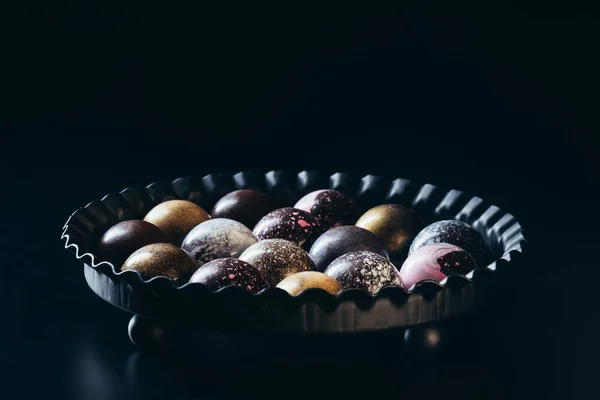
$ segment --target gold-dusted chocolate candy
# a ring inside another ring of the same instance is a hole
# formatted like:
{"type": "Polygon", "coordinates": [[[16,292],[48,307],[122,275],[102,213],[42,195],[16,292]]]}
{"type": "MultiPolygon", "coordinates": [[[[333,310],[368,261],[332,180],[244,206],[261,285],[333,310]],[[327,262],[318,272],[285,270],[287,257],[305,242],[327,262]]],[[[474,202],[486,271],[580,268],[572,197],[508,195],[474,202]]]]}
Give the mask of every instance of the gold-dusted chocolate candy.
{"type": "Polygon", "coordinates": [[[406,253],[407,247],[423,227],[423,222],[413,210],[398,204],[383,204],[370,209],[359,218],[355,225],[371,232],[378,238],[385,247],[387,252],[391,255],[396,256],[406,253]]]}
{"type": "Polygon", "coordinates": [[[172,244],[180,246],[186,235],[195,227],[202,222],[210,219],[210,215],[202,208],[194,203],[184,200],[169,200],[159,204],[149,211],[144,220],[157,226],[163,230],[169,237],[172,244]]]}
{"type": "Polygon", "coordinates": [[[287,291],[290,295],[295,296],[306,289],[317,288],[322,289],[335,296],[343,287],[337,280],[323,273],[315,271],[304,271],[289,276],[282,280],[277,286],[277,287],[287,291]]]}
{"type": "Polygon", "coordinates": [[[158,243],[145,246],[139,249],[129,256],[120,270],[134,270],[140,273],[145,281],[157,276],[165,276],[179,283],[185,283],[193,274],[198,268],[196,264],[185,251],[174,245],[166,243],[158,243]]]}

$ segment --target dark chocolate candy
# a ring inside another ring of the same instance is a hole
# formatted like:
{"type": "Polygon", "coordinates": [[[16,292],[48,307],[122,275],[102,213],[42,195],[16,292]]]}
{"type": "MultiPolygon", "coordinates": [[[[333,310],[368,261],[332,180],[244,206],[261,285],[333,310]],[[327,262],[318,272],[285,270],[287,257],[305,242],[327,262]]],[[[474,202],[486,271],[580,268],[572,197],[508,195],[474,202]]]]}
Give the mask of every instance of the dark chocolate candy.
{"type": "Polygon", "coordinates": [[[314,269],[314,264],[307,252],[294,243],[283,239],[265,239],[251,246],[240,255],[239,259],[247,262],[254,266],[262,275],[270,286],[275,286],[282,280],[288,276],[303,271],[309,271],[314,269]]]}
{"type": "Polygon", "coordinates": [[[238,286],[243,287],[252,293],[256,293],[268,287],[267,283],[257,269],[248,263],[244,261],[234,258],[220,258],[207,263],[197,270],[189,281],[193,283],[200,283],[205,285],[211,290],[217,290],[227,286],[238,286]]]}
{"type": "Polygon", "coordinates": [[[194,203],[184,200],[169,200],[161,203],[157,205],[147,213],[144,220],[153,224],[159,227],[169,236],[171,243],[179,246],[187,234],[196,226],[202,222],[208,220],[210,217],[206,211],[194,203]]]}
{"type": "Polygon", "coordinates": [[[309,212],[317,217],[323,229],[327,230],[337,226],[354,224],[359,216],[358,208],[353,199],[341,192],[329,189],[314,191],[304,196],[296,203],[294,207],[309,212]]]}
{"type": "Polygon", "coordinates": [[[464,250],[454,245],[446,243],[435,243],[427,245],[421,247],[412,253],[405,261],[400,270],[400,276],[404,284],[404,288],[408,290],[416,283],[426,280],[431,280],[439,283],[447,277],[455,273],[465,275],[472,271],[476,266],[475,261],[471,255],[464,250]]]}
{"type": "Polygon", "coordinates": [[[148,222],[140,220],[129,220],[118,223],[107,230],[102,236],[97,245],[96,254],[101,260],[111,262],[118,271],[129,256],[137,250],[146,245],[154,243],[169,243],[169,237],[158,227],[148,222]]]}
{"type": "Polygon", "coordinates": [[[145,246],[139,249],[130,256],[122,266],[121,270],[134,270],[140,273],[145,280],[160,276],[165,276],[173,280],[178,283],[185,283],[197,269],[196,263],[191,259],[187,253],[177,246],[167,243],[157,243],[145,246]]]}
{"type": "Polygon", "coordinates": [[[368,230],[374,234],[384,245],[388,253],[393,256],[406,255],[411,242],[414,238],[424,226],[423,222],[413,210],[398,204],[383,204],[370,209],[359,218],[355,225],[368,230]]]}
{"type": "Polygon", "coordinates": [[[452,244],[461,248],[470,254],[475,260],[478,266],[487,266],[492,260],[491,252],[483,237],[479,232],[469,225],[461,221],[455,220],[443,220],[431,224],[424,228],[414,239],[408,254],[409,256],[422,246],[435,243],[447,243],[452,244]]]}
{"type": "Polygon", "coordinates": [[[388,255],[383,245],[374,234],[360,227],[350,225],[348,226],[342,226],[331,229],[319,237],[312,246],[309,253],[315,264],[318,271],[324,271],[331,262],[342,255],[347,253],[359,251],[368,251],[379,254],[387,259],[388,255]]]}
{"type": "Polygon", "coordinates": [[[250,230],[246,226],[239,222],[230,219],[222,218],[212,218],[196,226],[185,238],[182,244],[181,248],[189,254],[199,267],[210,261],[221,258],[230,257],[236,258],[245,250],[258,241],[250,230]]]}
{"type": "Polygon", "coordinates": [[[277,287],[287,291],[290,295],[295,296],[305,290],[309,289],[318,288],[324,290],[333,295],[335,295],[344,288],[337,280],[321,272],[313,271],[304,271],[293,274],[280,281],[277,287]]]}
{"type": "Polygon", "coordinates": [[[382,287],[389,286],[402,286],[398,271],[392,263],[387,258],[375,253],[364,251],[346,253],[333,261],[325,270],[325,274],[337,280],[346,288],[360,288],[366,290],[371,294],[376,294],[382,287]]]}
{"type": "Polygon", "coordinates": [[[255,236],[260,240],[269,239],[283,239],[288,240],[297,244],[305,249],[309,249],[310,247],[323,231],[319,222],[315,216],[306,211],[290,207],[275,210],[266,215],[258,222],[253,231],[255,236]]]}
{"type": "Polygon", "coordinates": [[[260,219],[275,208],[274,203],[270,197],[266,194],[255,190],[247,189],[242,189],[230,193],[222,197],[214,206],[211,213],[211,218],[227,218],[240,222],[252,230],[260,219]]]}

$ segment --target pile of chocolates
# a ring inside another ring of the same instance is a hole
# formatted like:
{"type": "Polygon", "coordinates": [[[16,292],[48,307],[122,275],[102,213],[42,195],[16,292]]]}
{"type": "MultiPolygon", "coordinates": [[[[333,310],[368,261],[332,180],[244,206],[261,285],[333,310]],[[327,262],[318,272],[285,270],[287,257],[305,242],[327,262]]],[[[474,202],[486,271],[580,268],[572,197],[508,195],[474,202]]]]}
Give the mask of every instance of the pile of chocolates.
{"type": "Polygon", "coordinates": [[[227,286],[240,286],[255,294],[268,287],[279,287],[294,296],[307,289],[318,288],[335,295],[345,288],[361,288],[372,294],[387,286],[399,286],[407,290],[423,280],[439,282],[453,274],[466,274],[478,267],[487,265],[491,260],[491,253],[482,235],[466,223],[455,220],[442,220],[426,226],[421,218],[411,209],[399,204],[383,204],[361,213],[353,198],[335,190],[318,190],[305,195],[292,207],[277,208],[267,193],[247,189],[231,192],[220,199],[210,213],[194,203],[183,200],[168,200],[157,205],[141,220],[127,220],[110,227],[101,237],[94,251],[101,260],[111,262],[117,269],[137,271],[146,280],[159,276],[168,277],[178,284],[199,283],[214,291],[227,286]]]}

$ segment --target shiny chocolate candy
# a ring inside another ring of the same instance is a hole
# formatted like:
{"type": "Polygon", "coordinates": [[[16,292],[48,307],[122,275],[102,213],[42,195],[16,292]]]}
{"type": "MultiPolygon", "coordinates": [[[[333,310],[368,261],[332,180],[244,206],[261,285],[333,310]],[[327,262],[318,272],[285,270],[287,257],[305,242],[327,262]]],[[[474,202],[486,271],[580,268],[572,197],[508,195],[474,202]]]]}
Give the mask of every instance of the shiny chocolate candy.
{"type": "Polygon", "coordinates": [[[385,257],[378,254],[366,251],[360,251],[345,254],[333,261],[325,270],[325,274],[337,280],[346,288],[360,288],[365,290],[372,294],[376,294],[382,287],[389,286],[403,286],[397,270],[393,264],[385,257]]]}
{"type": "Polygon", "coordinates": [[[323,231],[322,227],[316,217],[306,211],[290,207],[276,209],[263,217],[256,225],[253,230],[254,234],[259,240],[270,239],[284,239],[295,243],[305,249],[309,249],[310,247],[323,231]]]}
{"type": "Polygon", "coordinates": [[[274,203],[270,197],[266,194],[255,190],[247,189],[243,189],[234,191],[224,196],[216,203],[211,212],[211,218],[228,218],[240,222],[252,230],[260,219],[275,208],[274,203]]]}
{"type": "Polygon", "coordinates": [[[127,220],[114,225],[105,232],[100,239],[96,247],[96,254],[101,260],[111,262],[118,271],[129,256],[137,250],[146,245],[156,243],[169,243],[169,239],[165,232],[156,226],[148,222],[140,220],[127,220]]]}
{"type": "Polygon", "coordinates": [[[290,275],[304,271],[309,271],[314,269],[314,264],[307,252],[294,243],[283,239],[265,239],[251,246],[240,255],[239,259],[247,262],[255,267],[262,275],[270,287],[276,286],[282,280],[290,275]]]}
{"type": "Polygon", "coordinates": [[[474,270],[476,266],[475,261],[471,255],[462,249],[454,245],[446,243],[436,243],[427,245],[421,247],[412,253],[405,261],[400,270],[400,276],[403,282],[405,289],[409,289],[418,282],[429,280],[439,282],[451,275],[456,273],[465,275],[474,270]]]}
{"type": "Polygon", "coordinates": [[[413,210],[398,204],[383,204],[370,209],[359,218],[355,225],[371,232],[381,241],[385,247],[387,252],[392,256],[406,255],[411,242],[424,226],[423,222],[413,210]]]}
{"type": "Polygon", "coordinates": [[[327,189],[314,191],[304,196],[295,204],[294,208],[300,209],[312,213],[319,221],[323,229],[327,230],[334,227],[344,225],[350,225],[355,223],[359,215],[358,208],[353,199],[343,193],[336,190],[327,189]]]}
{"type": "Polygon", "coordinates": [[[190,278],[197,268],[196,264],[185,251],[174,245],[167,243],[157,243],[148,245],[141,248],[128,257],[120,270],[133,270],[139,272],[145,281],[158,276],[164,276],[173,280],[178,283],[185,283],[190,278]]]}
{"type": "Polygon", "coordinates": [[[144,218],[144,220],[157,226],[163,230],[169,237],[172,244],[179,246],[185,237],[194,227],[210,218],[209,214],[199,206],[189,201],[183,200],[171,200],[160,203],[150,210],[144,218]]]}
{"type": "Polygon", "coordinates": [[[205,285],[211,290],[217,290],[227,286],[237,286],[245,288],[252,293],[256,293],[268,287],[267,283],[257,269],[248,263],[244,261],[234,258],[220,258],[207,263],[197,270],[190,279],[190,283],[200,283],[205,285]]]}

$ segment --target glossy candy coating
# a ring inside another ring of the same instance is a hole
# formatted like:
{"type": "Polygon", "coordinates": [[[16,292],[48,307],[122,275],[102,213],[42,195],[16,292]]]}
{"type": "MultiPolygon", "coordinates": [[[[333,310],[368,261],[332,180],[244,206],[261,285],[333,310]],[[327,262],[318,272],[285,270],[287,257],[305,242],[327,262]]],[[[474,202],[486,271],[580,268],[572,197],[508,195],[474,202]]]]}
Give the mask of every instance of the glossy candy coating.
{"type": "Polygon", "coordinates": [[[304,196],[295,204],[294,208],[301,209],[314,215],[319,221],[323,229],[327,230],[337,226],[354,224],[359,215],[358,208],[354,200],[343,193],[336,190],[327,189],[314,191],[304,196]]]}
{"type": "Polygon", "coordinates": [[[170,200],[158,204],[147,213],[144,220],[157,226],[163,230],[169,237],[172,244],[179,246],[185,237],[194,227],[210,218],[209,214],[199,206],[189,201],[183,200],[170,200]]]}
{"type": "Polygon", "coordinates": [[[470,254],[475,260],[478,266],[486,266],[492,261],[491,252],[483,237],[479,232],[469,225],[461,221],[455,220],[443,220],[431,224],[424,228],[414,239],[408,254],[409,256],[422,246],[435,243],[447,243],[452,244],[461,248],[470,254]]]}
{"type": "Polygon", "coordinates": [[[314,269],[314,264],[307,252],[294,243],[283,239],[265,239],[251,246],[240,255],[239,259],[247,262],[255,267],[262,275],[268,284],[272,287],[276,286],[279,282],[288,276],[303,271],[309,271],[314,269]]]}
{"type": "Polygon", "coordinates": [[[372,208],[362,215],[358,220],[355,225],[370,231],[383,243],[388,253],[393,256],[397,256],[406,254],[411,243],[414,238],[424,226],[423,222],[413,210],[398,204],[384,204],[372,208]]]}
{"type": "Polygon", "coordinates": [[[221,258],[229,257],[236,258],[245,250],[258,241],[251,231],[247,227],[241,223],[230,219],[220,218],[213,218],[199,224],[191,231],[188,234],[183,241],[181,248],[189,254],[199,267],[210,261],[221,258]]]}
{"type": "Polygon", "coordinates": [[[209,289],[214,291],[227,286],[238,286],[243,287],[252,293],[256,293],[268,287],[268,286],[261,274],[253,266],[246,262],[235,258],[220,258],[207,263],[197,270],[190,279],[190,283],[200,283],[206,285],[209,289]]]}
{"type": "Polygon", "coordinates": [[[280,281],[277,287],[287,291],[290,295],[295,296],[305,290],[316,288],[322,289],[335,296],[343,287],[337,280],[323,273],[315,271],[304,271],[293,274],[280,281]]]}
{"type": "Polygon", "coordinates": [[[317,218],[308,212],[290,207],[275,210],[264,216],[256,225],[253,230],[254,234],[259,240],[270,239],[284,239],[295,243],[305,249],[309,249],[310,247],[323,231],[317,218]]]}
{"type": "Polygon", "coordinates": [[[139,249],[130,256],[122,266],[121,270],[134,270],[140,273],[145,280],[160,276],[165,276],[179,283],[185,283],[197,269],[196,263],[183,250],[176,246],[168,243],[149,244],[139,249]]]}
{"type": "Polygon", "coordinates": [[[101,260],[111,262],[115,267],[118,270],[129,256],[137,250],[146,245],[156,243],[169,243],[169,239],[165,232],[156,226],[148,222],[140,220],[127,220],[119,223],[109,228],[101,237],[97,245],[96,252],[101,260]]]}
{"type": "Polygon", "coordinates": [[[397,270],[393,264],[386,258],[378,254],[365,251],[359,251],[345,254],[333,261],[326,269],[325,273],[338,281],[346,288],[360,288],[366,290],[371,294],[376,294],[383,286],[403,286],[397,270]]]}
{"type": "Polygon", "coordinates": [[[462,249],[454,245],[446,243],[434,243],[421,247],[411,254],[405,261],[400,270],[400,276],[404,284],[404,288],[408,290],[416,283],[426,280],[431,280],[438,283],[447,277],[455,273],[465,275],[472,271],[476,267],[475,261],[471,255],[462,249]]]}
{"type": "Polygon", "coordinates": [[[326,232],[317,239],[310,249],[309,253],[315,264],[318,271],[324,271],[331,262],[342,255],[347,253],[359,251],[367,251],[379,254],[387,259],[388,256],[383,245],[374,234],[360,227],[350,225],[333,228],[326,232]]]}
{"type": "Polygon", "coordinates": [[[255,190],[247,189],[243,189],[234,191],[224,196],[216,203],[211,212],[211,218],[228,218],[240,222],[252,230],[259,220],[268,213],[275,209],[275,205],[271,198],[266,194],[255,190]]]}

